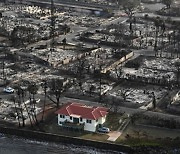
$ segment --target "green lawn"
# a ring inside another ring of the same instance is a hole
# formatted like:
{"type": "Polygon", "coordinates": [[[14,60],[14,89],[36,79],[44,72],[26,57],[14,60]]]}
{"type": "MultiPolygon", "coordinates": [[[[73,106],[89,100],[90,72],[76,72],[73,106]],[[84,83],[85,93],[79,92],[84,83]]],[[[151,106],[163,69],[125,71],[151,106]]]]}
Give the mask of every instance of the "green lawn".
{"type": "Polygon", "coordinates": [[[179,146],[180,144],[180,131],[176,130],[166,129],[157,128],[141,126],[131,125],[128,126],[128,127],[123,133],[116,141],[116,143],[121,144],[123,144],[133,146],[147,145],[148,146],[162,146],[166,145],[170,147],[173,146],[179,146]],[[127,133],[130,136],[128,137],[127,138],[127,133]]]}
{"type": "Polygon", "coordinates": [[[85,139],[87,139],[99,141],[107,141],[107,140],[109,136],[105,134],[89,133],[88,134],[80,136],[80,138],[85,139]]]}
{"type": "Polygon", "coordinates": [[[119,127],[120,126],[119,121],[122,116],[121,114],[115,113],[110,112],[107,116],[106,121],[104,124],[104,126],[108,127],[112,130],[116,131],[119,127]]]}
{"type": "Polygon", "coordinates": [[[162,143],[161,142],[157,140],[151,140],[147,139],[143,138],[145,139],[140,138],[142,139],[134,138],[127,138],[129,139],[122,140],[118,139],[116,142],[116,143],[123,144],[131,146],[140,146],[144,145],[149,146],[162,146],[162,143]]]}

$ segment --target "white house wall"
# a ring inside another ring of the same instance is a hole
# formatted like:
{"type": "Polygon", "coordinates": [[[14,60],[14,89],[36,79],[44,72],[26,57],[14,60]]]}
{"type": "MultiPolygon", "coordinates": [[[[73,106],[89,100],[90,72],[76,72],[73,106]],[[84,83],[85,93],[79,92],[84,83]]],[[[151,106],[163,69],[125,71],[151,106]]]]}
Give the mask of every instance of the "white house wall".
{"type": "Polygon", "coordinates": [[[62,126],[63,125],[59,123],[61,122],[65,122],[66,120],[70,122],[71,122],[70,117],[69,116],[65,116],[65,118],[61,118],[59,113],[58,116],[58,125],[62,126]]]}
{"type": "Polygon", "coordinates": [[[98,124],[102,124],[106,121],[106,117],[102,117],[98,119],[98,124]]]}
{"type": "Polygon", "coordinates": [[[79,118],[79,123],[84,124],[82,123],[86,124],[84,126],[84,130],[94,132],[96,131],[96,128],[97,124],[95,120],[91,120],[91,123],[87,123],[87,119],[82,119],[82,120],[81,122],[79,118]]]}
{"type": "MultiPolygon", "coordinates": [[[[91,123],[85,123],[84,130],[91,131],[91,132],[95,132],[96,130],[97,122],[95,120],[91,120],[91,123]]],[[[86,120],[86,119],[85,118],[85,120],[86,120]]]]}

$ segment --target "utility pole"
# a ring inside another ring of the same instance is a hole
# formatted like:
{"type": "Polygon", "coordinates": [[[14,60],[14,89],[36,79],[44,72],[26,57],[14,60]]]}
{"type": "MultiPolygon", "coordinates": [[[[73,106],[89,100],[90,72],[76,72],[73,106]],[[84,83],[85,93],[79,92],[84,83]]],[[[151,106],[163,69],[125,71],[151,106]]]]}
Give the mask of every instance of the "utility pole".
{"type": "Polygon", "coordinates": [[[51,23],[50,38],[51,39],[50,46],[51,58],[52,60],[52,52],[54,52],[55,38],[55,18],[54,14],[55,10],[54,4],[54,0],[51,0],[51,23]]]}
{"type": "Polygon", "coordinates": [[[102,65],[100,63],[99,70],[99,82],[100,86],[99,84],[100,88],[99,99],[99,103],[103,102],[102,101],[102,65]]]}
{"type": "Polygon", "coordinates": [[[2,76],[3,76],[3,80],[5,80],[5,67],[4,58],[2,64],[3,69],[2,76]]]}

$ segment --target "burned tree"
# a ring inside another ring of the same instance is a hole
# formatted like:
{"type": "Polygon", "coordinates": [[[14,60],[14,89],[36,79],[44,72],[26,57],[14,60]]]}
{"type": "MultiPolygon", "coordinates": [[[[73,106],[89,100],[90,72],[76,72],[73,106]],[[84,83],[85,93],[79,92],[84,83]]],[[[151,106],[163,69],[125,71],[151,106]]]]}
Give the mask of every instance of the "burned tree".
{"type": "Polygon", "coordinates": [[[15,87],[17,96],[18,96],[18,102],[20,109],[21,117],[23,122],[23,126],[25,126],[25,118],[23,112],[24,108],[27,113],[28,117],[30,121],[31,127],[33,125],[32,122],[32,118],[29,110],[27,106],[25,101],[26,89],[24,89],[19,85],[15,87]]]}
{"type": "Polygon", "coordinates": [[[16,116],[18,120],[18,126],[21,127],[20,115],[19,114],[18,108],[16,104],[16,97],[14,96],[12,96],[11,99],[13,101],[15,109],[17,116],[16,116]]]}
{"type": "Polygon", "coordinates": [[[154,19],[155,33],[155,39],[154,46],[155,56],[157,56],[157,54],[158,48],[157,50],[158,44],[158,38],[160,30],[161,22],[161,21],[160,17],[156,17],[155,21],[154,19]]]}
{"type": "Polygon", "coordinates": [[[120,79],[121,81],[122,71],[122,64],[119,65],[121,66],[116,66],[114,72],[115,70],[116,77],[119,83],[120,79]]]}
{"type": "Polygon", "coordinates": [[[89,88],[89,93],[91,97],[93,93],[96,89],[97,88],[93,85],[92,84],[89,88]]]}
{"type": "Polygon", "coordinates": [[[37,83],[30,83],[28,86],[27,91],[28,89],[29,95],[31,110],[31,112],[33,116],[33,120],[34,120],[37,125],[38,123],[38,122],[36,110],[36,102],[35,95],[36,95],[39,88],[38,87],[36,84],[37,83]]]}
{"type": "Polygon", "coordinates": [[[18,108],[20,112],[20,116],[19,114],[17,115],[21,117],[19,119],[23,120],[22,121],[22,126],[25,127],[25,120],[23,112],[22,99],[21,94],[22,92],[20,87],[17,87],[17,89],[16,93],[18,97],[18,108]]]}
{"type": "Polygon", "coordinates": [[[122,5],[122,7],[127,15],[128,15],[129,21],[129,30],[132,38],[133,34],[133,26],[134,12],[137,8],[140,3],[140,0],[125,0],[127,1],[122,0],[118,0],[118,4],[121,5],[122,5]]]}
{"type": "Polygon", "coordinates": [[[170,9],[172,4],[174,0],[162,0],[162,3],[165,4],[167,9],[170,9]]]}
{"type": "Polygon", "coordinates": [[[83,86],[82,88],[83,84],[83,80],[85,77],[85,60],[82,60],[80,59],[77,66],[76,76],[78,85],[79,85],[81,92],[83,92],[83,86]]]}
{"type": "Polygon", "coordinates": [[[152,101],[153,109],[156,109],[157,104],[154,92],[152,92],[152,101]]]}
{"type": "Polygon", "coordinates": [[[31,27],[20,26],[16,26],[16,28],[15,26],[12,32],[11,31],[10,40],[12,41],[13,45],[25,45],[25,43],[34,42],[36,38],[35,33],[35,29],[31,27]]]}
{"type": "Polygon", "coordinates": [[[5,70],[5,65],[4,58],[1,63],[2,69],[2,78],[5,82],[6,79],[5,70]]]}
{"type": "Polygon", "coordinates": [[[44,119],[44,116],[46,104],[47,94],[47,89],[48,87],[47,82],[45,79],[41,85],[43,89],[44,93],[44,99],[43,108],[43,112],[41,121],[45,120],[44,119]]]}
{"type": "Polygon", "coordinates": [[[101,104],[102,100],[102,74],[103,76],[102,71],[102,65],[100,65],[99,68],[94,71],[94,76],[97,80],[98,78],[99,86],[99,101],[101,104]]]}
{"type": "Polygon", "coordinates": [[[60,105],[60,98],[63,93],[68,89],[69,84],[68,81],[70,80],[64,79],[51,79],[48,84],[48,86],[50,90],[48,96],[49,99],[55,104],[58,109],[60,105]],[[56,100],[54,100],[52,96],[54,96],[56,100]]]}
{"type": "Polygon", "coordinates": [[[129,92],[128,88],[126,91],[126,89],[122,89],[120,92],[120,94],[124,101],[126,101],[126,99],[129,94],[128,92],[129,92]]]}
{"type": "Polygon", "coordinates": [[[179,82],[180,72],[180,62],[178,60],[175,64],[176,70],[176,79],[177,77],[176,81],[179,86],[179,82]]]}

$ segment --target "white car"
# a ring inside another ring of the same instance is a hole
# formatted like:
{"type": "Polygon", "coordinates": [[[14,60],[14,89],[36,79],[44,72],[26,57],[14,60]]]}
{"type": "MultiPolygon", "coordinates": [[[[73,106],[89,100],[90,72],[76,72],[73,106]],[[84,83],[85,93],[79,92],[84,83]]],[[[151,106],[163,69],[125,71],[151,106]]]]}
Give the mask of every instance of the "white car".
{"type": "Polygon", "coordinates": [[[102,128],[98,128],[98,132],[105,133],[109,133],[110,131],[110,129],[106,127],[100,127],[102,128]]]}
{"type": "Polygon", "coordinates": [[[7,87],[2,90],[6,93],[14,93],[14,89],[10,87],[7,87]]]}

